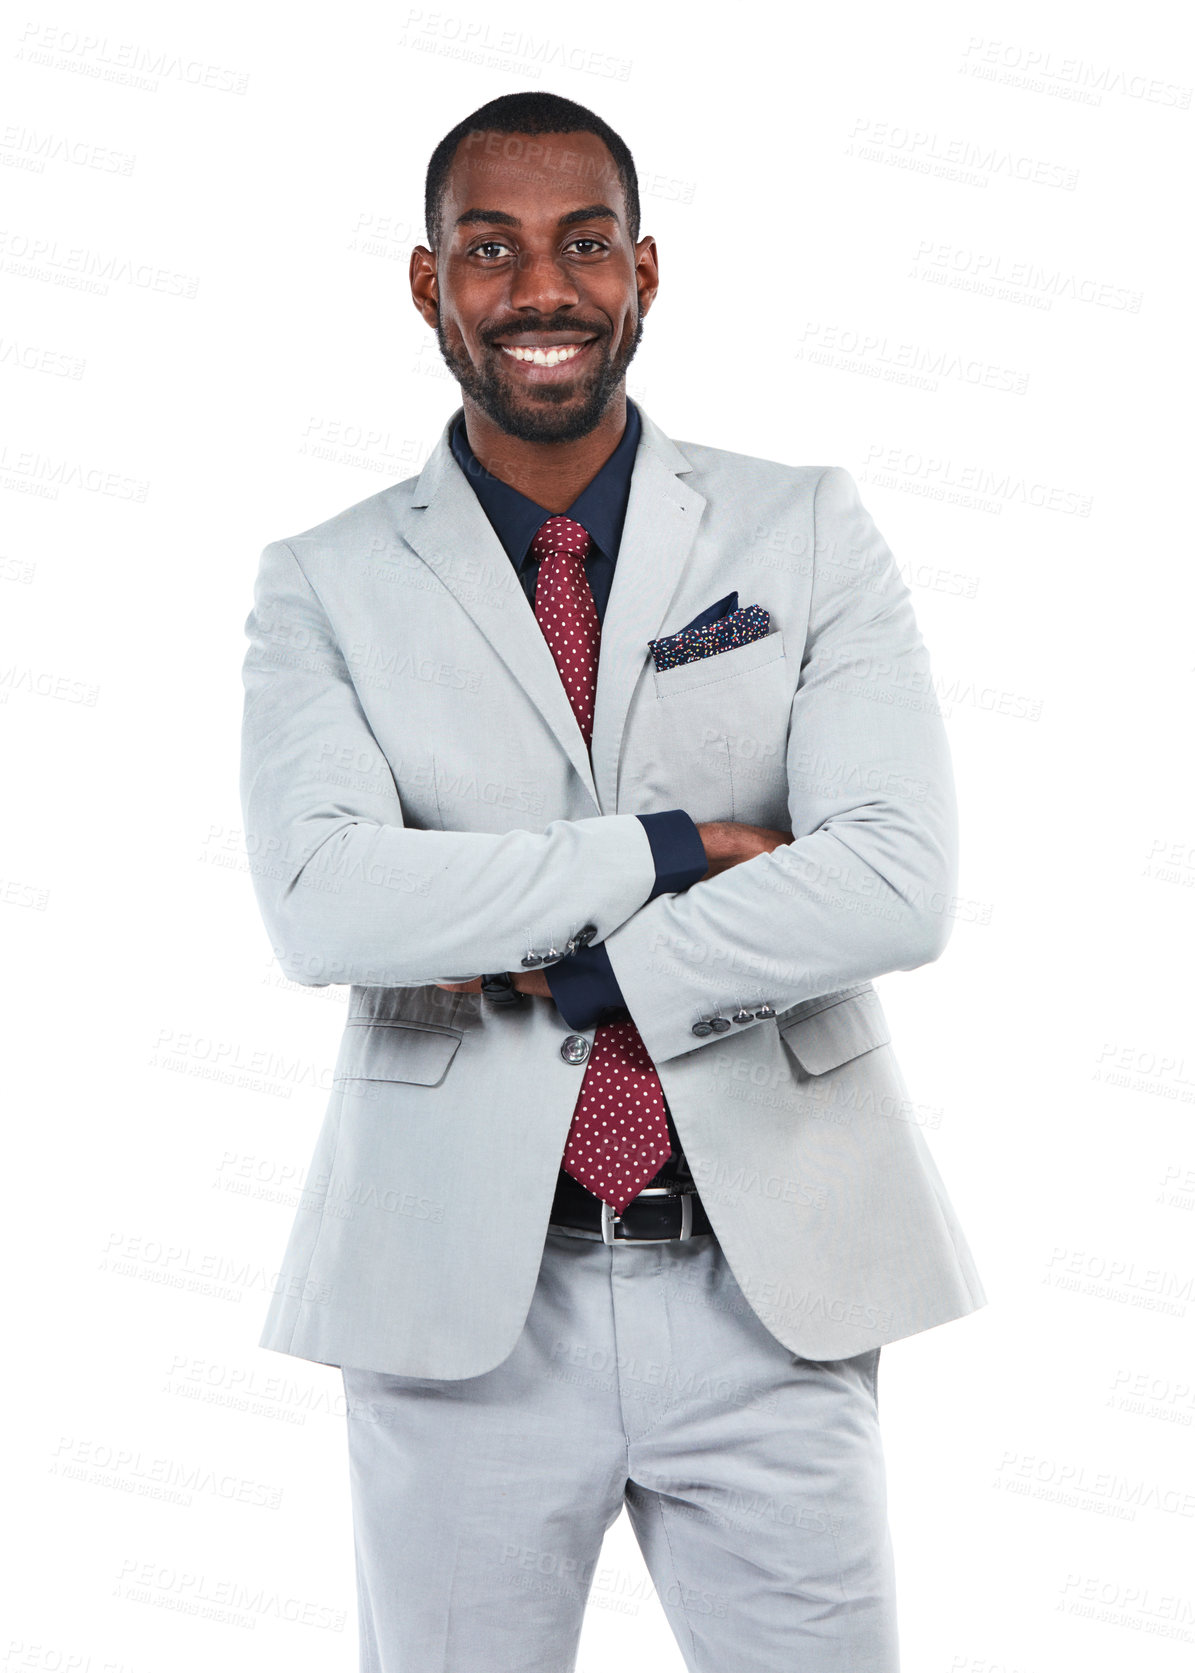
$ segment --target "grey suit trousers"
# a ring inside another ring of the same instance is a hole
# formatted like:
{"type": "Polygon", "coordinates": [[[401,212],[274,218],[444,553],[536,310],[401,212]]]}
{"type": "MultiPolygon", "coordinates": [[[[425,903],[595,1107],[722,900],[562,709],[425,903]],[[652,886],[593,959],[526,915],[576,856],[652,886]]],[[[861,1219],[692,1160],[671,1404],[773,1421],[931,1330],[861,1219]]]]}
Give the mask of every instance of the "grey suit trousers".
{"type": "Polygon", "coordinates": [[[713,1233],[668,1242],[605,1245],[596,1234],[550,1227],[529,1315],[511,1355],[486,1374],[455,1380],[406,1377],[343,1366],[358,1586],[362,1673],[571,1673],[602,1539],[624,1505],[689,1673],[896,1673],[898,1662],[893,1576],[876,1397],[879,1348],[845,1360],[813,1361],[795,1356],[763,1326],[744,1298],[713,1233]]]}

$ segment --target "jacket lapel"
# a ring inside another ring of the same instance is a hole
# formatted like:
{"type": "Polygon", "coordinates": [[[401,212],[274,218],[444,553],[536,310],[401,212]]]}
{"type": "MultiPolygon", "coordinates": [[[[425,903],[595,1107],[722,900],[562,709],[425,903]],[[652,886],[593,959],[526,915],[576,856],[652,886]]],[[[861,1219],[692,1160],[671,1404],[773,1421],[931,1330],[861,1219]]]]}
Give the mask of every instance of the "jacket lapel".
{"type": "Polygon", "coordinates": [[[647,641],[657,635],[692,545],[705,499],[680,479],[692,466],[640,408],[642,427],[615,573],[602,629],[591,761],[550,651],[506,553],[450,449],[448,435],[455,413],[448,419],[415,485],[409,505],[395,509],[400,533],[468,613],[525,692],[569,758],[600,811],[617,811],[617,773],[623,731],[634,685],[650,658],[647,641]]]}
{"type": "Polygon", "coordinates": [[[706,501],[683,477],[693,466],[640,407],[642,427],[612,587],[602,629],[592,745],[593,770],[599,805],[604,812],[617,812],[618,770],[627,715],[635,685],[651,661],[648,640],[660,636],[662,623],[684,572],[706,501]]]}

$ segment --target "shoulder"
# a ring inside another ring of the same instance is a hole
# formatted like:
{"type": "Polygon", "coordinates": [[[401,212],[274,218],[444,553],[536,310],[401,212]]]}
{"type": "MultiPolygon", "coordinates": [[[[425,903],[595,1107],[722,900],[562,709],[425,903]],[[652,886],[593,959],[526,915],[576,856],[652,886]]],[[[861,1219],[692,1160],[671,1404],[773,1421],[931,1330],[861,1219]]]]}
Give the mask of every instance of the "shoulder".
{"type": "Polygon", "coordinates": [[[815,520],[824,527],[842,518],[854,519],[863,509],[854,477],[841,465],[788,463],[679,439],[670,444],[689,467],[680,478],[702,495],[717,510],[726,509],[741,516],[745,511],[758,522],[780,516],[788,523],[794,518],[815,520]]]}
{"type": "Polygon", "coordinates": [[[302,552],[312,554],[327,550],[362,549],[362,544],[377,541],[393,542],[395,513],[409,506],[419,479],[416,474],[347,506],[315,524],[279,538],[270,544],[289,546],[297,555],[302,552]]]}
{"type": "Polygon", "coordinates": [[[884,590],[898,586],[894,559],[862,499],[854,476],[842,465],[791,464],[668,437],[674,464],[681,458],[689,467],[679,478],[706,498],[709,527],[715,536],[741,542],[744,536],[777,552],[812,557],[815,592],[837,594],[865,589],[884,590]]]}
{"type": "Polygon", "coordinates": [[[757,507],[761,504],[806,504],[811,507],[823,479],[840,494],[846,485],[853,489],[853,481],[841,466],[795,463],[752,455],[682,439],[667,439],[689,467],[682,479],[710,501],[734,498],[757,507]]]}

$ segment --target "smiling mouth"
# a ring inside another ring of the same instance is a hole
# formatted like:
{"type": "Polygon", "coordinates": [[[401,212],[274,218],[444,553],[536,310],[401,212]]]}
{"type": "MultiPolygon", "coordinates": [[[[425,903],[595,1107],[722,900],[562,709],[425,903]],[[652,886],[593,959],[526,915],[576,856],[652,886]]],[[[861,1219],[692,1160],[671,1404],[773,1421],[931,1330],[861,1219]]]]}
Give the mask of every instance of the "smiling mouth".
{"type": "Polygon", "coordinates": [[[543,366],[553,366],[574,358],[587,345],[578,344],[545,351],[541,348],[512,348],[504,346],[502,352],[516,359],[543,366]]]}
{"type": "Polygon", "coordinates": [[[565,364],[580,355],[596,341],[596,337],[560,339],[542,338],[537,342],[529,333],[527,340],[511,344],[501,343],[497,345],[506,357],[535,367],[552,368],[565,364]]]}

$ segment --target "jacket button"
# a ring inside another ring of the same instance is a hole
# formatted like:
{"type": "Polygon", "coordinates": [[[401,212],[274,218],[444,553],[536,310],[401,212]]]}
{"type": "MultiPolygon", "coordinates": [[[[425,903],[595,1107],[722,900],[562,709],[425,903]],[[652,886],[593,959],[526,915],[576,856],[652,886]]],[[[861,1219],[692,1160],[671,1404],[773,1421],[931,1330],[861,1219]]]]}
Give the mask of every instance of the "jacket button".
{"type": "Polygon", "coordinates": [[[710,1026],[714,1032],[720,1033],[724,1032],[730,1028],[731,1024],[729,1019],[720,1015],[709,1019],[710,1026]]]}
{"type": "Polygon", "coordinates": [[[692,1025],[691,1032],[698,1037],[705,1037],[714,1032],[710,1022],[702,1020],[692,1025]]]}
{"type": "Polygon", "coordinates": [[[560,1046],[560,1055],[567,1062],[574,1065],[582,1063],[587,1059],[590,1049],[590,1043],[584,1036],[576,1034],[569,1034],[560,1046]]]}

